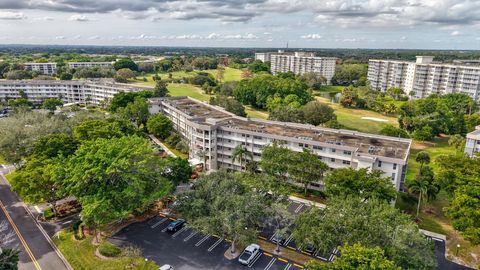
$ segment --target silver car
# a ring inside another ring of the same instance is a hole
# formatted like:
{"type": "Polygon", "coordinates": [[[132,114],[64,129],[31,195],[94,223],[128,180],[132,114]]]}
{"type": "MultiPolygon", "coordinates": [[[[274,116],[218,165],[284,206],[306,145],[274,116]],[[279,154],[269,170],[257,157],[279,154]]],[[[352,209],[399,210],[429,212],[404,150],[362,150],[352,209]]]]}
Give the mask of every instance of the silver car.
{"type": "Polygon", "coordinates": [[[241,264],[246,265],[248,265],[253,262],[253,261],[257,256],[260,252],[260,246],[256,244],[249,244],[251,245],[247,246],[240,256],[238,260],[241,264]]]}

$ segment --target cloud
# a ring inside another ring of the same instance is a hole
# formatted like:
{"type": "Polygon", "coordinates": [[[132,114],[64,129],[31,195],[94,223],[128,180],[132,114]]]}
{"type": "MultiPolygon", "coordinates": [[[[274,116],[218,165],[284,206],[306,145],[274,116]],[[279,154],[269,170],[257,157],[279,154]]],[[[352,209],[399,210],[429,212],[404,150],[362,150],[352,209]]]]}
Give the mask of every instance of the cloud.
{"type": "Polygon", "coordinates": [[[27,18],[27,17],[24,13],[20,12],[2,11],[0,11],[0,19],[3,20],[22,20],[27,18]]]}
{"type": "Polygon", "coordinates": [[[68,20],[70,21],[74,21],[83,22],[89,21],[89,18],[85,15],[80,14],[77,14],[70,16],[68,20]]]}
{"type": "Polygon", "coordinates": [[[452,36],[458,36],[462,33],[456,30],[454,31],[453,31],[449,34],[452,36]]]}
{"type": "Polygon", "coordinates": [[[321,39],[322,37],[321,35],[317,34],[310,34],[306,35],[302,35],[301,38],[304,39],[321,39]]]}
{"type": "MultiPolygon", "coordinates": [[[[113,13],[129,19],[150,19],[157,21],[168,19],[186,20],[199,19],[215,19],[224,22],[244,22],[269,14],[277,15],[299,12],[307,14],[319,25],[324,25],[346,27],[396,27],[418,25],[438,25],[442,26],[457,25],[480,25],[480,1],[472,0],[330,0],[326,1],[310,0],[192,0],[185,1],[175,0],[33,0],[0,0],[0,10],[39,10],[68,12],[82,14],[113,13]]],[[[81,22],[83,15],[77,15],[81,22]]]]}
{"type": "Polygon", "coordinates": [[[32,19],[35,21],[53,21],[54,19],[53,17],[49,16],[46,16],[42,17],[38,17],[32,19]]]}

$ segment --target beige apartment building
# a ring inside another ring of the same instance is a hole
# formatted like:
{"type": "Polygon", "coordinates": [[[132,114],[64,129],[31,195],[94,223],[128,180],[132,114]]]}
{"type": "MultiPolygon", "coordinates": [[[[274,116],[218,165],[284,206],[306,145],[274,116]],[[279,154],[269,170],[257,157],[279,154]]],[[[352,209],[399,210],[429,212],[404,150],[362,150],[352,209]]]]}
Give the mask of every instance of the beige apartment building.
{"type": "MultiPolygon", "coordinates": [[[[408,157],[412,140],[363,133],[354,131],[321,128],[305,124],[278,122],[240,117],[226,111],[219,107],[187,97],[170,97],[168,98],[154,98],[149,100],[151,113],[163,113],[172,120],[174,127],[189,143],[189,158],[193,164],[205,163],[205,167],[210,170],[226,169],[237,170],[243,169],[238,160],[233,161],[233,152],[236,146],[243,145],[251,154],[254,161],[260,161],[263,146],[277,142],[294,151],[303,151],[303,149],[309,149],[331,168],[365,168],[382,171],[384,176],[390,177],[397,190],[403,189],[408,157]]],[[[322,188],[322,183],[316,183],[309,188],[322,188]]]]}
{"type": "Polygon", "coordinates": [[[369,61],[368,75],[368,79],[372,88],[380,91],[385,91],[389,88],[394,87],[402,88],[406,94],[416,98],[422,98],[434,94],[464,93],[479,102],[480,98],[480,66],[463,64],[450,64],[433,62],[433,57],[429,56],[417,56],[416,62],[389,60],[377,60],[373,59],[369,61]]]}

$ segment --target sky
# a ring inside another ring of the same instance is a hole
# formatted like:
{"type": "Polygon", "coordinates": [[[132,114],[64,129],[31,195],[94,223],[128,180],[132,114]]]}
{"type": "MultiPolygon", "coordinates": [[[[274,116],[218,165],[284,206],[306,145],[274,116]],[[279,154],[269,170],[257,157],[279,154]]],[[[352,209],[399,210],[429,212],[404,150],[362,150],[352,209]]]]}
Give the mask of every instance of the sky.
{"type": "Polygon", "coordinates": [[[0,44],[106,45],[188,46],[209,47],[286,47],[313,48],[378,48],[401,49],[480,49],[480,0],[187,0],[183,1],[177,0],[0,0],[0,44]]]}

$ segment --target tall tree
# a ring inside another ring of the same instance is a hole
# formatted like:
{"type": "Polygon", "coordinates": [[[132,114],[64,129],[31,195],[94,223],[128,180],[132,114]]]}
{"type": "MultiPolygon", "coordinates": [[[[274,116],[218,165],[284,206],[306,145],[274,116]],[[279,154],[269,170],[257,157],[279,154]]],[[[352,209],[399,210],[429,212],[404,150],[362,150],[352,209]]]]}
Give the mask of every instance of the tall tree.
{"type": "Polygon", "coordinates": [[[422,151],[418,153],[415,159],[416,162],[420,163],[420,169],[422,169],[425,164],[429,164],[430,162],[430,154],[429,156],[428,152],[422,151]]]}
{"type": "Polygon", "coordinates": [[[159,157],[153,156],[152,149],[148,141],[136,136],[129,136],[120,138],[104,139],[84,142],[64,167],[67,191],[78,199],[82,206],[82,219],[96,227],[121,218],[126,218],[134,209],[142,209],[156,200],[161,198],[173,190],[173,185],[169,180],[162,176],[166,167],[162,166],[159,157]]]}
{"type": "Polygon", "coordinates": [[[310,150],[305,149],[301,152],[294,152],[293,157],[293,163],[287,164],[289,176],[296,182],[303,185],[305,195],[310,184],[319,182],[323,179],[324,173],[328,170],[328,166],[324,163],[314,154],[310,150]]]}
{"type": "Polygon", "coordinates": [[[433,170],[428,166],[424,166],[419,172],[414,180],[408,184],[409,191],[418,195],[418,201],[416,215],[416,219],[420,218],[419,217],[420,210],[422,199],[428,201],[435,198],[438,193],[440,189],[439,185],[435,182],[435,178],[433,170]]]}
{"type": "Polygon", "coordinates": [[[317,101],[311,101],[303,106],[302,109],[305,118],[305,122],[316,126],[327,123],[327,122],[332,120],[336,120],[336,116],[333,109],[329,106],[327,104],[321,103],[317,101]]]}
{"type": "Polygon", "coordinates": [[[401,270],[401,268],[395,265],[395,263],[387,258],[384,251],[379,247],[374,247],[372,248],[366,247],[360,244],[355,244],[353,245],[345,245],[339,248],[341,256],[337,258],[332,262],[327,264],[316,261],[312,261],[307,264],[308,269],[315,270],[401,270]]]}
{"type": "Polygon", "coordinates": [[[376,170],[371,172],[366,169],[340,168],[341,169],[336,169],[327,176],[324,181],[326,189],[326,194],[333,197],[337,197],[339,196],[345,198],[351,196],[359,196],[367,200],[371,198],[377,198],[389,202],[394,200],[397,194],[392,182],[391,178],[382,176],[383,172],[376,170]]]}
{"type": "MultiPolygon", "coordinates": [[[[276,230],[274,232],[279,238],[287,238],[289,233],[290,227],[293,223],[294,217],[292,213],[288,211],[287,203],[283,202],[277,202],[272,203],[268,209],[267,218],[267,223],[276,230]]],[[[276,247],[275,251],[280,253],[280,241],[276,241],[276,247]]]]}
{"type": "Polygon", "coordinates": [[[239,161],[241,170],[243,170],[243,163],[246,157],[248,157],[251,159],[253,159],[253,157],[252,153],[247,150],[244,145],[237,145],[234,149],[232,155],[232,162],[239,161]]]}
{"type": "Polygon", "coordinates": [[[167,87],[168,86],[167,82],[161,80],[157,80],[155,86],[153,93],[154,91],[154,96],[157,97],[164,97],[168,96],[169,92],[169,91],[167,87]]]}
{"type": "Polygon", "coordinates": [[[17,250],[8,248],[1,249],[0,247],[0,269],[5,270],[18,270],[19,253],[21,253],[17,250]]]}
{"type": "Polygon", "coordinates": [[[63,104],[64,103],[60,100],[55,98],[51,98],[44,100],[42,104],[42,108],[45,109],[49,110],[50,112],[54,112],[58,106],[62,106],[63,104]]]}
{"type": "Polygon", "coordinates": [[[236,245],[241,244],[248,244],[255,240],[257,236],[257,227],[266,213],[265,202],[265,197],[259,193],[252,190],[241,181],[239,174],[229,173],[225,171],[219,171],[204,175],[196,181],[195,189],[185,192],[178,197],[176,210],[189,221],[188,225],[205,233],[218,235],[227,239],[231,240],[231,252],[236,253],[236,245]]]}
{"type": "Polygon", "coordinates": [[[453,135],[449,138],[448,143],[449,145],[454,147],[456,150],[456,152],[463,152],[463,148],[465,147],[465,143],[466,141],[464,137],[458,134],[454,134],[456,135],[453,135]]]}
{"type": "Polygon", "coordinates": [[[168,137],[169,137],[173,130],[173,124],[171,120],[163,114],[156,114],[149,117],[149,118],[147,122],[147,128],[148,132],[161,139],[164,140],[168,137]]]}
{"type": "Polygon", "coordinates": [[[120,109],[118,112],[123,115],[128,119],[129,119],[136,124],[139,128],[143,126],[144,129],[146,129],[146,125],[148,118],[149,115],[148,104],[145,98],[138,96],[136,97],[135,97],[133,102],[128,104],[125,108],[120,109]]]}

